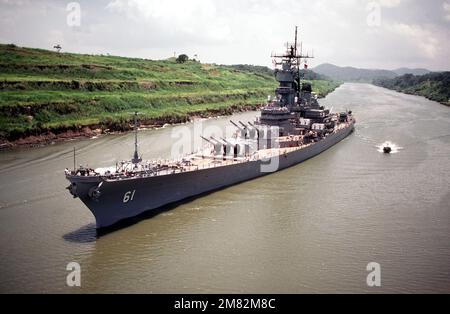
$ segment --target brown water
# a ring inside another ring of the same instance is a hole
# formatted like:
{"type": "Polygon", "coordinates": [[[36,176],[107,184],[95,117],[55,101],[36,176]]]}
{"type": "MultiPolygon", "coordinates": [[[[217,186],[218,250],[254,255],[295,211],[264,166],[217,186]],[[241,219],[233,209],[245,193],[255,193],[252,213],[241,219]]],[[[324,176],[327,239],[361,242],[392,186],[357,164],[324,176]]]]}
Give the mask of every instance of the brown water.
{"type": "MultiPolygon", "coordinates": [[[[351,107],[357,118],[357,130],[353,135],[324,153],[293,168],[222,190],[175,207],[152,218],[142,220],[124,229],[97,237],[92,214],[79,200],[72,199],[66,190],[63,168],[72,166],[72,147],[77,146],[79,161],[94,167],[106,166],[129,157],[133,149],[133,134],[111,136],[33,149],[24,149],[0,153],[0,292],[46,292],[77,293],[81,292],[208,293],[401,292],[450,292],[450,109],[420,97],[410,96],[365,84],[346,84],[322,101],[339,110],[351,107]],[[370,261],[381,264],[382,288],[369,288],[366,284],[366,266],[370,261]],[[81,265],[81,288],[66,287],[66,265],[73,260],[81,265]],[[378,145],[388,140],[403,148],[397,154],[385,155],[378,152],[378,145]]],[[[140,135],[144,159],[170,156],[172,127],[156,130],[142,131],[140,135]]],[[[224,128],[230,118],[205,121],[206,125],[216,124],[224,128]]],[[[256,113],[244,113],[232,119],[249,121],[256,113]]]]}

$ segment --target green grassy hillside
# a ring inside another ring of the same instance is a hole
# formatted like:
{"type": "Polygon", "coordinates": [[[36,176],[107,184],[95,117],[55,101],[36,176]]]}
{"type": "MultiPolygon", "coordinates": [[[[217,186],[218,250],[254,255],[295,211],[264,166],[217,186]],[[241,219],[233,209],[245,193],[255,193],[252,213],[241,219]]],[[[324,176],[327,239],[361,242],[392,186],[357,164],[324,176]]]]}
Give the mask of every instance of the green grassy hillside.
{"type": "MultiPolygon", "coordinates": [[[[110,56],[98,56],[55,52],[37,49],[21,48],[11,45],[0,45],[0,139],[12,141],[20,138],[48,133],[56,134],[72,130],[79,130],[86,126],[103,129],[128,130],[133,111],[139,111],[145,124],[183,122],[196,115],[225,114],[242,109],[257,108],[274,89],[278,85],[270,73],[257,67],[253,71],[251,66],[241,67],[220,66],[189,61],[181,65],[172,60],[158,61],[110,56]]],[[[328,81],[313,81],[313,88],[322,96],[335,89],[339,84],[328,81]]]]}

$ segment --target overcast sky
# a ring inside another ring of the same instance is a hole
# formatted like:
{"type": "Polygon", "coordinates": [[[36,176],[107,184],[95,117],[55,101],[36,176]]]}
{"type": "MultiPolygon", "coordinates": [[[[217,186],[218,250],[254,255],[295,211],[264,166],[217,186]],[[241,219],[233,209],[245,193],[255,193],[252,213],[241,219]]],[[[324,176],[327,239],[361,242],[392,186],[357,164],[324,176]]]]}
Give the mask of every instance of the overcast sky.
{"type": "Polygon", "coordinates": [[[310,62],[311,67],[326,62],[344,66],[393,69],[400,67],[424,67],[433,70],[450,70],[450,0],[256,0],[85,0],[77,1],[81,12],[79,20],[77,5],[67,5],[72,1],[50,0],[0,0],[0,43],[16,43],[21,46],[50,49],[57,43],[61,44],[63,51],[141,57],[152,59],[167,58],[184,52],[190,56],[197,54],[201,61],[228,64],[246,63],[271,66],[271,51],[282,51],[285,41],[292,41],[295,25],[299,25],[304,51],[313,49],[316,58],[310,62]]]}

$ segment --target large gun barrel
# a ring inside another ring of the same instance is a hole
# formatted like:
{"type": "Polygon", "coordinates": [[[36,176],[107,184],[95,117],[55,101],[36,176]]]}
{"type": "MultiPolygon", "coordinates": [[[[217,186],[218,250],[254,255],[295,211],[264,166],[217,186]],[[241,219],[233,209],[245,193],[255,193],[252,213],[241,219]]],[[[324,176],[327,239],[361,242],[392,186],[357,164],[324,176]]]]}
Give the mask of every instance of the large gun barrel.
{"type": "Polygon", "coordinates": [[[227,144],[234,147],[238,145],[237,144],[233,144],[231,143],[227,140],[223,138],[220,139],[222,140],[227,144]]]}
{"type": "Polygon", "coordinates": [[[222,141],[220,141],[216,139],[212,136],[211,135],[211,139],[214,141],[223,145],[226,145],[226,141],[225,143],[222,141]]]}
{"type": "Polygon", "coordinates": [[[243,126],[243,127],[247,129],[249,127],[241,121],[238,122],[243,126]]]}
{"type": "Polygon", "coordinates": [[[206,137],[200,136],[202,139],[211,144],[214,145],[214,143],[208,139],[204,138],[206,137]]]}
{"type": "Polygon", "coordinates": [[[233,121],[231,120],[229,121],[237,128],[242,131],[243,129],[233,121]]]}
{"type": "Polygon", "coordinates": [[[249,125],[255,129],[258,129],[250,122],[248,122],[249,125]]]}
{"type": "Polygon", "coordinates": [[[255,125],[250,122],[247,123],[251,126],[251,127],[259,132],[260,132],[260,129],[255,126],[255,125]]]}

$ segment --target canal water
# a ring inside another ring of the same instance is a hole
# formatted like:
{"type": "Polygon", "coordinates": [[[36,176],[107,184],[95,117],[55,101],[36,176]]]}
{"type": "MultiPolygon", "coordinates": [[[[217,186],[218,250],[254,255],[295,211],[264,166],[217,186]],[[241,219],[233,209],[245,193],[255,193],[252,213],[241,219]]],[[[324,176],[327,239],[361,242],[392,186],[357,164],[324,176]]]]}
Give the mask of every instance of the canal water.
{"type": "MultiPolygon", "coordinates": [[[[65,188],[68,184],[64,177],[64,168],[73,166],[73,146],[77,148],[77,162],[97,168],[113,165],[120,160],[130,158],[133,151],[133,134],[112,135],[32,149],[22,149],[0,152],[0,292],[71,293],[121,292],[142,293],[267,293],[388,292],[409,293],[450,292],[450,108],[420,97],[403,94],[366,84],[345,84],[320,102],[338,111],[352,109],[357,119],[357,129],[351,136],[320,155],[292,168],[222,190],[169,208],[153,217],[145,217],[124,228],[102,235],[96,233],[94,216],[78,199],[73,199],[65,188]],[[81,287],[73,288],[66,285],[67,265],[72,261],[81,265],[81,287]],[[373,261],[381,266],[381,287],[370,288],[365,281],[369,273],[366,268],[373,261]],[[379,146],[388,140],[396,146],[396,154],[386,155],[380,152],[379,146]]],[[[140,131],[140,149],[145,159],[167,158],[171,156],[178,128],[188,128],[196,135],[194,123],[182,126],[140,131]]],[[[230,116],[201,122],[204,129],[215,125],[220,130],[229,124],[230,116]]],[[[232,116],[233,120],[252,121],[256,115],[255,111],[232,116]]]]}

